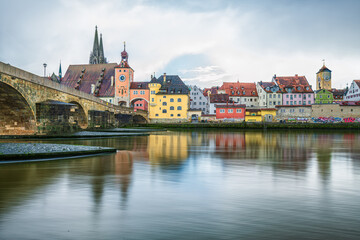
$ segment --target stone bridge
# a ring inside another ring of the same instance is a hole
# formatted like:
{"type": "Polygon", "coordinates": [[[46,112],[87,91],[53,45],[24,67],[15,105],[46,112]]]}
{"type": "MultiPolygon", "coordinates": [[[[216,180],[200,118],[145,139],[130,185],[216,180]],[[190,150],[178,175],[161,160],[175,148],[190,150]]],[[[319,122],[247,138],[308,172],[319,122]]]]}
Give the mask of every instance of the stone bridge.
{"type": "Polygon", "coordinates": [[[82,128],[95,127],[103,124],[104,120],[110,125],[114,125],[118,121],[148,122],[148,113],[145,111],[132,109],[111,104],[100,99],[92,95],[70,88],[48,79],[41,77],[4,63],[0,61],[0,134],[33,133],[39,130],[39,126],[43,125],[47,122],[58,123],[71,122],[75,123],[82,128]]]}

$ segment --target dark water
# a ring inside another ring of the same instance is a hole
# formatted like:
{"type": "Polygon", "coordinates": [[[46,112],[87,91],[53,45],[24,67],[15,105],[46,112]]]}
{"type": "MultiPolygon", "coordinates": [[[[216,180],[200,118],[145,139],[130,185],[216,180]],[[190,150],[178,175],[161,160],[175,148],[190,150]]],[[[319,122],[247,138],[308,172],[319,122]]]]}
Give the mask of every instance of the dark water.
{"type": "Polygon", "coordinates": [[[0,239],[360,239],[360,137],[359,133],[263,132],[173,132],[156,134],[146,137],[114,138],[91,140],[65,140],[52,142],[116,147],[120,151],[110,155],[53,161],[9,164],[0,164],[0,239]]]}

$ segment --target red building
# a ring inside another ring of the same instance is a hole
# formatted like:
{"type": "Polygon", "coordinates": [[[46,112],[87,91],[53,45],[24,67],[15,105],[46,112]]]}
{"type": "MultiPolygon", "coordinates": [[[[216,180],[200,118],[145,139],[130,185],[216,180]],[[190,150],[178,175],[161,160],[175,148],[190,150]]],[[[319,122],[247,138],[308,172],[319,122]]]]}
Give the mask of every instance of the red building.
{"type": "Polygon", "coordinates": [[[225,119],[244,120],[245,118],[245,111],[246,105],[232,104],[225,104],[223,105],[216,105],[216,119],[225,119]]]}

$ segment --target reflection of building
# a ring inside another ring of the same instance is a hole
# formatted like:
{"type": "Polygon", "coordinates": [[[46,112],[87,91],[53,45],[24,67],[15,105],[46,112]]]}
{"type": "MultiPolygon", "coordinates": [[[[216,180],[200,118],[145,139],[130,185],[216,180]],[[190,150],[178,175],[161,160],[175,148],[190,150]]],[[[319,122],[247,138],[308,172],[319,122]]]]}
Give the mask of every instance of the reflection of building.
{"type": "Polygon", "coordinates": [[[126,205],[127,200],[128,198],[128,194],[129,188],[131,184],[131,177],[133,169],[133,152],[129,151],[118,151],[115,156],[115,173],[118,177],[117,180],[119,181],[121,192],[121,197],[122,197],[121,201],[123,206],[126,205]]]}
{"type": "Polygon", "coordinates": [[[149,160],[151,164],[156,164],[164,166],[169,165],[179,165],[184,160],[188,158],[189,135],[185,133],[172,133],[168,135],[167,134],[163,135],[150,135],[149,138],[148,150],[149,154],[149,160]]]}

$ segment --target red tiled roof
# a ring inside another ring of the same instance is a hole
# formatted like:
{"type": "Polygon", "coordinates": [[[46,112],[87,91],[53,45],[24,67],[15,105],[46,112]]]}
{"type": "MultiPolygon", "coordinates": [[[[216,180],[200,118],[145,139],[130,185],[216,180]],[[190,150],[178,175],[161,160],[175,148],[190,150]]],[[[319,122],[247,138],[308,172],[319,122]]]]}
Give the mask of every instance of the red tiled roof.
{"type": "Polygon", "coordinates": [[[324,64],[323,66],[317,73],[317,74],[326,70],[327,70],[331,72],[330,68],[329,70],[324,64]]]}
{"type": "Polygon", "coordinates": [[[203,94],[206,98],[208,95],[208,91],[210,91],[210,94],[217,94],[217,92],[219,88],[220,87],[212,87],[210,88],[206,88],[203,90],[203,94]]]}
{"type": "Polygon", "coordinates": [[[246,105],[240,104],[228,104],[224,105],[218,104],[220,105],[215,105],[216,108],[246,108],[246,105]]]}
{"type": "Polygon", "coordinates": [[[229,95],[227,94],[211,94],[210,97],[210,103],[225,103],[229,102],[229,95]]]}
{"type": "Polygon", "coordinates": [[[94,64],[74,65],[70,65],[65,74],[61,82],[61,84],[65,85],[71,88],[76,88],[77,85],[79,90],[86,93],[91,94],[91,86],[92,84],[96,85],[99,79],[103,78],[102,79],[99,91],[97,97],[114,97],[114,83],[111,87],[111,78],[114,77],[115,72],[114,69],[117,65],[117,63],[109,63],[107,64],[94,64]],[[103,77],[100,76],[103,72],[103,77]],[[82,76],[82,78],[79,77],[82,76]]]}
{"type": "Polygon", "coordinates": [[[354,81],[358,86],[360,89],[360,80],[354,80],[354,81]]]}
{"type": "Polygon", "coordinates": [[[224,90],[226,94],[229,94],[229,96],[241,96],[252,97],[256,97],[258,96],[255,83],[250,83],[232,82],[224,82],[222,86],[218,89],[220,90],[224,90]]]}
{"type": "Polygon", "coordinates": [[[296,75],[294,76],[274,77],[275,80],[278,86],[280,87],[281,91],[287,93],[286,88],[290,88],[293,90],[290,92],[295,93],[313,93],[313,91],[307,80],[305,76],[300,76],[296,75]]]}
{"type": "Polygon", "coordinates": [[[148,82],[131,82],[130,85],[130,89],[149,89],[148,84],[150,83],[148,82]]]}

